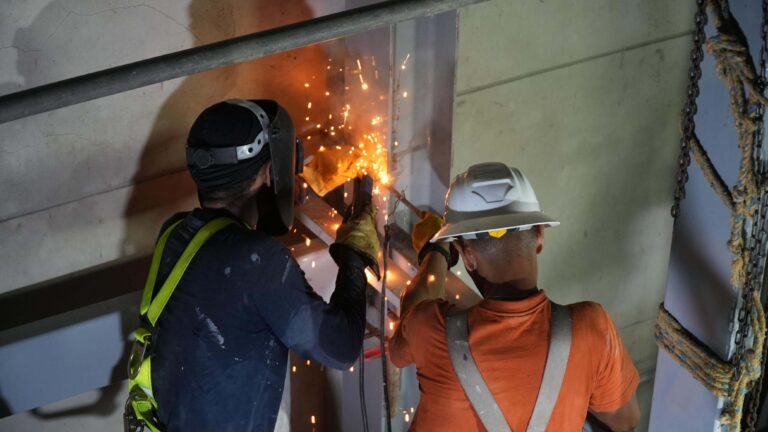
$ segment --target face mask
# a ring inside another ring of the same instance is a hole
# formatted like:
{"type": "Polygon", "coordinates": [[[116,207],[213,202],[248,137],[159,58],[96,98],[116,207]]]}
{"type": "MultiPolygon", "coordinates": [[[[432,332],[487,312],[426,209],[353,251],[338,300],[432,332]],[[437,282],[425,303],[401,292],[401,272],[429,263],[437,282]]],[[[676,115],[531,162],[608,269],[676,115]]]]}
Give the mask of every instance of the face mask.
{"type": "Polygon", "coordinates": [[[510,281],[498,283],[491,282],[486,279],[476,270],[471,271],[467,269],[467,272],[483,297],[488,299],[505,300],[522,300],[539,292],[538,288],[522,290],[517,287],[515,283],[510,281]]]}

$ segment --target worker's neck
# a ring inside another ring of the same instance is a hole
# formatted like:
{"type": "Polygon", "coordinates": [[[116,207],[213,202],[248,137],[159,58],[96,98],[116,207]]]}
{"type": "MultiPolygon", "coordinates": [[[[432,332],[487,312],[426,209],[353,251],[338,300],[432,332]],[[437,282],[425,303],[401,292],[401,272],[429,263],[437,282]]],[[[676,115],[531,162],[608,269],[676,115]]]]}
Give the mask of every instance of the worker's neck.
{"type": "Polygon", "coordinates": [[[494,300],[513,301],[525,299],[535,294],[539,291],[535,281],[527,278],[521,279],[515,279],[499,283],[490,282],[480,277],[480,281],[476,280],[476,284],[483,297],[490,300],[494,300]]]}
{"type": "Polygon", "coordinates": [[[524,299],[529,297],[535,294],[539,291],[537,285],[537,270],[535,261],[524,265],[509,266],[517,268],[498,269],[497,272],[489,271],[489,278],[482,276],[477,270],[469,273],[481,293],[486,299],[512,301],[524,299]]]}
{"type": "Polygon", "coordinates": [[[255,202],[250,204],[244,203],[240,203],[236,205],[223,203],[218,201],[208,201],[201,204],[203,209],[222,209],[227,211],[236,217],[242,222],[250,226],[255,227],[257,220],[257,216],[258,214],[255,202]]]}

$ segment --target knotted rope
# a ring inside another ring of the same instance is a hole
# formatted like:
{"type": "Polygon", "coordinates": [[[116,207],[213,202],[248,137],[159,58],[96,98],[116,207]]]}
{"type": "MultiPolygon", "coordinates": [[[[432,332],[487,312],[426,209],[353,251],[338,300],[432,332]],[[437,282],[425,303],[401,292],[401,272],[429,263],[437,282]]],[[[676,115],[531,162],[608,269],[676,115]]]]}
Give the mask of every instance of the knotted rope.
{"type": "MultiPolygon", "coordinates": [[[[706,49],[715,58],[717,75],[726,85],[729,91],[729,104],[735,123],[741,158],[738,182],[731,190],[713,165],[695,133],[690,136],[689,144],[704,176],[731,213],[731,236],[728,244],[732,254],[731,283],[735,291],[740,293],[749,288],[746,270],[754,252],[747,246],[750,234],[746,228],[746,221],[754,223],[758,217],[760,193],[766,192],[753,171],[751,163],[755,146],[755,131],[763,120],[757,108],[758,104],[768,105],[768,100],[761,93],[757,74],[741,29],[730,13],[727,0],[711,0],[709,5],[715,20],[717,34],[708,39],[706,49]]],[[[689,332],[661,305],[656,327],[656,343],[707,388],[719,397],[726,398],[720,418],[721,428],[726,431],[740,430],[745,395],[762,375],[762,353],[765,342],[766,324],[758,289],[745,297],[751,306],[750,315],[744,320],[750,323],[753,336],[751,347],[745,350],[744,355],[738,356],[727,362],[719,358],[715,353],[689,332]]],[[[749,340],[741,340],[746,345],[749,340]]]]}

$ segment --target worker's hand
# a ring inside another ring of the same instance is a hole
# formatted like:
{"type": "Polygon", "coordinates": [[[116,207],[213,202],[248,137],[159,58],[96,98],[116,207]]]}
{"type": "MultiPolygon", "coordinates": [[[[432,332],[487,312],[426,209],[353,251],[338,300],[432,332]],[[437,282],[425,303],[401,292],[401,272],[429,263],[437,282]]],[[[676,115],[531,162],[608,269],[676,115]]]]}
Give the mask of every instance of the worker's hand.
{"type": "Polygon", "coordinates": [[[348,219],[339,227],[337,231],[335,244],[339,244],[348,246],[360,254],[378,278],[379,277],[378,260],[377,259],[380,247],[378,236],[375,225],[375,217],[378,209],[372,205],[368,205],[357,215],[348,219]]]}
{"type": "Polygon", "coordinates": [[[424,211],[421,220],[413,226],[412,233],[412,243],[415,251],[419,252],[440,229],[442,226],[444,221],[440,216],[432,212],[424,211]]]}
{"type": "Polygon", "coordinates": [[[413,226],[412,233],[412,243],[414,248],[418,254],[418,261],[420,265],[428,253],[433,251],[438,252],[445,257],[449,269],[458,263],[458,252],[451,243],[438,243],[430,244],[429,242],[441,228],[444,222],[440,216],[434,213],[425,211],[422,215],[422,219],[413,226]]]}

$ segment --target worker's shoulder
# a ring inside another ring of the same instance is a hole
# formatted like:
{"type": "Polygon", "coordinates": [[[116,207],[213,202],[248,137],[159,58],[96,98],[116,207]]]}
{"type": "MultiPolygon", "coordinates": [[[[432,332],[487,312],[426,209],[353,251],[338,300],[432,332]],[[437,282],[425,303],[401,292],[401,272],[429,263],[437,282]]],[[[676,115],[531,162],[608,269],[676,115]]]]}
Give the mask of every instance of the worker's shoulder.
{"type": "Polygon", "coordinates": [[[443,299],[431,299],[427,300],[422,300],[411,308],[402,319],[407,320],[412,323],[417,322],[422,322],[434,324],[444,322],[446,313],[454,305],[443,299]]]}
{"type": "Polygon", "coordinates": [[[283,260],[291,255],[287,247],[282,243],[273,237],[261,231],[250,229],[242,225],[238,224],[231,227],[230,235],[233,240],[232,242],[237,252],[250,254],[255,253],[261,255],[265,258],[283,260]]]}
{"type": "Polygon", "coordinates": [[[158,238],[169,228],[174,224],[184,219],[188,215],[190,214],[190,211],[185,211],[181,212],[178,212],[173,215],[164,222],[161,226],[160,230],[158,234],[158,238]]]}
{"type": "Polygon", "coordinates": [[[567,305],[570,310],[574,325],[601,333],[609,329],[612,324],[612,319],[604,307],[599,303],[588,301],[584,301],[567,305]]]}

